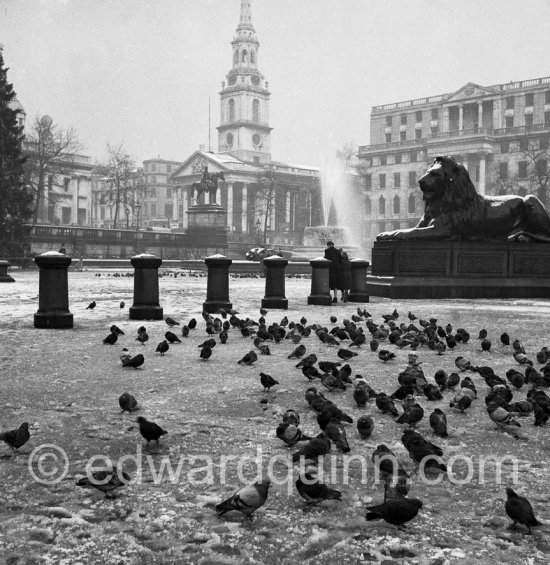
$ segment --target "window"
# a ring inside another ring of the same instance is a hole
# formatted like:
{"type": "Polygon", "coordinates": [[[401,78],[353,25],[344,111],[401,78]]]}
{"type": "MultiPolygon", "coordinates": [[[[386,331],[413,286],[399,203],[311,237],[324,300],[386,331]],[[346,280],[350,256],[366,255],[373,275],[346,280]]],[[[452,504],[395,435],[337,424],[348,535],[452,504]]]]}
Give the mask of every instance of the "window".
{"type": "Polygon", "coordinates": [[[157,169],[156,164],[152,164],[151,166],[151,170],[154,172],[156,172],[157,169]]]}
{"type": "Polygon", "coordinates": [[[432,126],[430,130],[432,136],[437,136],[439,130],[438,126],[432,126]]]}
{"type": "Polygon", "coordinates": [[[533,124],[533,114],[526,114],[525,117],[525,125],[528,126],[532,126],[533,124]]]}
{"type": "Polygon", "coordinates": [[[508,178],[508,162],[500,162],[499,165],[499,178],[502,180],[507,180],[508,178]]]}
{"type": "Polygon", "coordinates": [[[507,98],[506,99],[506,109],[514,109],[514,97],[509,97],[507,98]]]}
{"type": "Polygon", "coordinates": [[[386,175],[384,174],[380,174],[379,177],[379,188],[381,189],[385,189],[386,187],[386,175]]]}
{"type": "Polygon", "coordinates": [[[151,179],[152,184],[156,184],[157,180],[156,176],[154,174],[153,176],[152,174],[151,179]]]}
{"type": "Polygon", "coordinates": [[[171,187],[167,187],[166,192],[166,197],[167,199],[171,199],[172,197],[172,189],[171,187]]]}
{"type": "Polygon", "coordinates": [[[256,52],[252,51],[250,53],[250,62],[253,64],[255,64],[255,53],[256,52]]]}
{"type": "Polygon", "coordinates": [[[542,150],[547,150],[549,146],[549,137],[547,136],[541,136],[539,140],[539,148],[542,150]]]}
{"type": "Polygon", "coordinates": [[[391,127],[392,125],[392,117],[390,116],[386,116],[386,127],[391,127]]]}
{"type": "Polygon", "coordinates": [[[401,188],[401,177],[400,173],[394,173],[394,188],[401,188]]]}
{"type": "Polygon", "coordinates": [[[416,111],[415,114],[415,119],[416,123],[422,122],[422,111],[416,111]]]}
{"type": "Polygon", "coordinates": [[[252,118],[254,122],[259,122],[260,120],[260,103],[258,99],[254,99],[253,101],[252,108],[252,118]]]}
{"type": "Polygon", "coordinates": [[[513,122],[513,116],[506,116],[505,119],[505,127],[508,128],[513,128],[514,123],[513,122]]]}
{"type": "Polygon", "coordinates": [[[401,164],[402,162],[402,155],[400,154],[396,154],[394,158],[396,164],[401,164]]]}
{"type": "Polygon", "coordinates": [[[385,139],[386,143],[391,143],[391,132],[389,132],[385,134],[385,139]]]}
{"type": "Polygon", "coordinates": [[[400,141],[406,141],[406,131],[404,130],[402,131],[400,131],[400,141]]]}
{"type": "Polygon", "coordinates": [[[156,216],[156,204],[151,203],[151,216],[154,217],[156,216]]]}
{"type": "Polygon", "coordinates": [[[411,152],[409,158],[410,162],[417,162],[417,153],[415,152],[411,152]]]}
{"type": "Polygon", "coordinates": [[[234,121],[235,119],[235,103],[234,99],[230,99],[228,103],[229,113],[229,121],[234,121]]]}
{"type": "Polygon", "coordinates": [[[65,179],[64,177],[64,189],[67,193],[69,190],[70,180],[71,179],[66,177],[65,179]]]}
{"type": "Polygon", "coordinates": [[[408,186],[411,187],[415,187],[416,185],[416,171],[410,171],[408,175],[408,186]]]}
{"type": "Polygon", "coordinates": [[[509,153],[510,151],[510,146],[509,142],[501,142],[500,147],[500,152],[503,153],[509,153]]]}
{"type": "Polygon", "coordinates": [[[379,221],[379,232],[381,232],[385,231],[386,227],[386,222],[382,220],[383,221],[379,221]]]}
{"type": "Polygon", "coordinates": [[[383,165],[387,165],[387,155],[386,157],[385,155],[380,157],[380,164],[383,165]]]}
{"type": "Polygon", "coordinates": [[[400,200],[399,196],[395,196],[393,200],[393,213],[395,214],[399,214],[400,212],[400,200]]]}
{"type": "Polygon", "coordinates": [[[437,120],[439,116],[439,112],[437,108],[433,108],[431,111],[431,119],[436,120],[437,120]]]}
{"type": "Polygon", "coordinates": [[[100,218],[101,220],[105,220],[105,207],[100,207],[100,218]]]}
{"type": "Polygon", "coordinates": [[[400,124],[403,125],[407,125],[407,116],[406,114],[402,114],[400,117],[400,124]]]}
{"type": "Polygon", "coordinates": [[[372,188],[372,175],[369,173],[365,175],[365,186],[367,190],[371,190],[372,188]]]}
{"type": "Polygon", "coordinates": [[[239,60],[239,53],[237,49],[234,53],[234,64],[237,64],[239,60]]]}
{"type": "Polygon", "coordinates": [[[408,212],[412,214],[413,213],[415,213],[416,209],[416,199],[415,195],[411,194],[409,197],[408,202],[408,212]]]}
{"type": "Polygon", "coordinates": [[[379,199],[379,212],[381,215],[385,215],[386,211],[385,210],[385,200],[383,196],[382,195],[379,199]]]}
{"type": "Polygon", "coordinates": [[[156,197],[156,189],[155,187],[151,187],[150,189],[150,193],[151,197],[156,197]]]}
{"type": "Polygon", "coordinates": [[[545,104],[550,104],[550,91],[546,91],[545,94],[545,104]]]}
{"type": "Polygon", "coordinates": [[[254,165],[260,165],[260,158],[259,156],[255,156],[254,155],[253,160],[254,165]]]}
{"type": "Polygon", "coordinates": [[[546,111],[544,114],[544,122],[546,126],[550,125],[550,111],[546,111]]]}
{"type": "Polygon", "coordinates": [[[547,160],[545,159],[540,159],[536,161],[537,175],[541,176],[542,177],[546,176],[547,172],[547,160]]]}
{"type": "Polygon", "coordinates": [[[529,147],[529,144],[527,139],[523,138],[519,140],[519,150],[523,152],[527,151],[529,147]]]}
{"type": "Polygon", "coordinates": [[[241,60],[243,63],[247,62],[247,58],[248,54],[246,49],[245,48],[242,52],[242,55],[241,60]]]}
{"type": "Polygon", "coordinates": [[[418,140],[422,138],[422,130],[420,129],[416,129],[415,132],[415,139],[418,140]]]}
{"type": "Polygon", "coordinates": [[[529,93],[525,95],[525,105],[529,107],[534,105],[534,95],[533,93],[529,93]]]}
{"type": "Polygon", "coordinates": [[[527,161],[519,161],[518,164],[518,178],[523,179],[527,178],[527,165],[528,165],[527,161]]]}
{"type": "Polygon", "coordinates": [[[167,172],[170,173],[172,172],[172,168],[170,164],[168,164],[167,167],[167,172]]]}
{"type": "Polygon", "coordinates": [[[365,213],[366,215],[370,215],[371,213],[371,202],[370,198],[367,197],[365,200],[365,213]]]}
{"type": "Polygon", "coordinates": [[[401,228],[400,223],[399,221],[394,221],[393,224],[393,229],[395,230],[399,230],[401,228]]]}

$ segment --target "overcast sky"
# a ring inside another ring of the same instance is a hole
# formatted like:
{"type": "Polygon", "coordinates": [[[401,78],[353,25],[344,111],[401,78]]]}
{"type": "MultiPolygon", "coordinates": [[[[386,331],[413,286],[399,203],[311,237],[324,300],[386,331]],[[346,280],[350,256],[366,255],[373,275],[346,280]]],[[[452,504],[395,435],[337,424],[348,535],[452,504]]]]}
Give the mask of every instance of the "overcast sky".
{"type": "MultiPolygon", "coordinates": [[[[374,105],[455,91],[467,82],[489,85],[550,75],[550,0],[252,0],[252,19],[260,44],[258,67],[269,82],[271,93],[272,159],[322,167],[344,143],[369,144],[369,109],[374,105]]],[[[94,160],[104,158],[106,143],[122,143],[138,162],[155,156],[182,161],[203,143],[208,147],[208,109],[210,97],[212,149],[216,152],[219,120],[219,90],[232,61],[230,44],[239,20],[240,0],[0,0],[0,35],[9,76],[30,121],[38,114],[47,114],[64,127],[74,126],[86,151],[94,160]]]]}

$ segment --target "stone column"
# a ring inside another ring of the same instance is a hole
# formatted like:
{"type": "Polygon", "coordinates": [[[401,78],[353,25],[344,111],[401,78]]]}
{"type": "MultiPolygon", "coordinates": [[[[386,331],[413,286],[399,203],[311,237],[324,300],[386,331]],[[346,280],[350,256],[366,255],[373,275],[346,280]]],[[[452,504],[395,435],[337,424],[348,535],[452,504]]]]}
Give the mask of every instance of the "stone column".
{"type": "Polygon", "coordinates": [[[290,227],[290,214],[291,200],[290,191],[286,191],[286,195],[285,204],[286,202],[285,209],[285,222],[289,224],[290,227]]]}
{"type": "Polygon", "coordinates": [[[221,308],[228,310],[232,308],[232,304],[229,300],[229,268],[233,261],[220,254],[216,254],[206,258],[205,263],[208,269],[207,288],[207,295],[206,300],[203,304],[203,310],[209,313],[215,313],[221,308]]]}
{"type": "Polygon", "coordinates": [[[247,185],[243,185],[242,190],[242,232],[245,233],[248,231],[248,222],[247,220],[248,216],[247,193],[247,185]]]}
{"type": "Polygon", "coordinates": [[[482,102],[478,102],[478,128],[483,128],[483,104],[482,102]]]}
{"type": "Polygon", "coordinates": [[[459,106],[459,118],[458,127],[459,131],[463,131],[464,127],[464,107],[461,103],[459,106]]]}
{"type": "Polygon", "coordinates": [[[369,302],[369,296],[367,292],[367,269],[369,265],[369,262],[363,259],[358,258],[350,261],[351,265],[351,288],[348,297],[349,302],[369,302]]]}
{"type": "Polygon", "coordinates": [[[266,276],[265,295],[260,305],[264,308],[288,309],[288,301],[285,295],[285,269],[288,264],[288,260],[278,256],[271,256],[264,259],[263,263],[266,269],[266,276]]]}
{"type": "Polygon", "coordinates": [[[68,268],[72,261],[70,257],[54,251],[50,251],[37,256],[34,259],[39,268],[39,307],[37,312],[34,316],[34,328],[73,328],[73,314],[69,311],[68,288],[68,268]]]}
{"type": "Polygon", "coordinates": [[[311,291],[307,301],[308,304],[317,305],[331,305],[332,301],[330,293],[330,285],[329,272],[331,261],[320,257],[309,261],[312,268],[311,291]]]}
{"type": "Polygon", "coordinates": [[[188,225],[188,216],[187,212],[188,208],[189,208],[188,203],[189,194],[187,189],[183,188],[182,189],[182,196],[183,212],[182,225],[184,229],[187,229],[188,225]]]}
{"type": "Polygon", "coordinates": [[[129,310],[129,319],[136,320],[147,320],[145,319],[159,320],[163,319],[163,309],[159,304],[159,292],[158,269],[162,263],[162,259],[152,254],[142,253],[131,258],[131,263],[134,268],[134,291],[133,304],[129,310]]]}
{"type": "Polygon", "coordinates": [[[8,274],[8,269],[10,265],[10,263],[6,260],[0,260],[0,283],[5,282],[15,282],[15,279],[8,274]]]}
{"type": "Polygon", "coordinates": [[[230,231],[233,231],[234,226],[233,211],[234,183],[227,183],[227,225],[230,231]]]}
{"type": "Polygon", "coordinates": [[[448,132],[450,127],[449,125],[450,121],[449,116],[449,107],[445,106],[443,109],[442,121],[441,124],[440,131],[444,132],[448,132]]]}
{"type": "Polygon", "coordinates": [[[479,181],[478,185],[480,195],[485,195],[486,191],[486,158],[484,154],[480,155],[479,168],[479,181]]]}

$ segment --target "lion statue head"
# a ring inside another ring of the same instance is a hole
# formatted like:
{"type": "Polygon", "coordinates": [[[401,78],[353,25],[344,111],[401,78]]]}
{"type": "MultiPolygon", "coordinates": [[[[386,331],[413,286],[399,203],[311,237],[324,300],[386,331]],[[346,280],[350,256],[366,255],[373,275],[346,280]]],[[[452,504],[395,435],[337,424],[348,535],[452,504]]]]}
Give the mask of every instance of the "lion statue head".
{"type": "Polygon", "coordinates": [[[450,228],[457,232],[468,230],[470,236],[472,226],[484,213],[484,206],[482,197],[478,194],[471,180],[467,169],[450,156],[437,156],[432,164],[418,181],[425,203],[424,221],[434,221],[439,227],[450,228]]]}

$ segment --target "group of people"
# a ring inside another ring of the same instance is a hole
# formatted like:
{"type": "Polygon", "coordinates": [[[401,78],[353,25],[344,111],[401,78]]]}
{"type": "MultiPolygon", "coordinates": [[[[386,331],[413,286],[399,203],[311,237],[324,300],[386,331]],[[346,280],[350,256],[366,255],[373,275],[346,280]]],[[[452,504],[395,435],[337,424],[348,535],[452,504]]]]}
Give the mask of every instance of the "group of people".
{"type": "Polygon", "coordinates": [[[324,253],[324,258],[330,260],[331,264],[329,273],[330,279],[330,288],[334,294],[332,301],[334,303],[338,302],[337,292],[341,290],[341,302],[348,302],[348,295],[351,285],[351,264],[348,254],[342,248],[336,249],[333,241],[327,241],[327,247],[324,253]]]}

